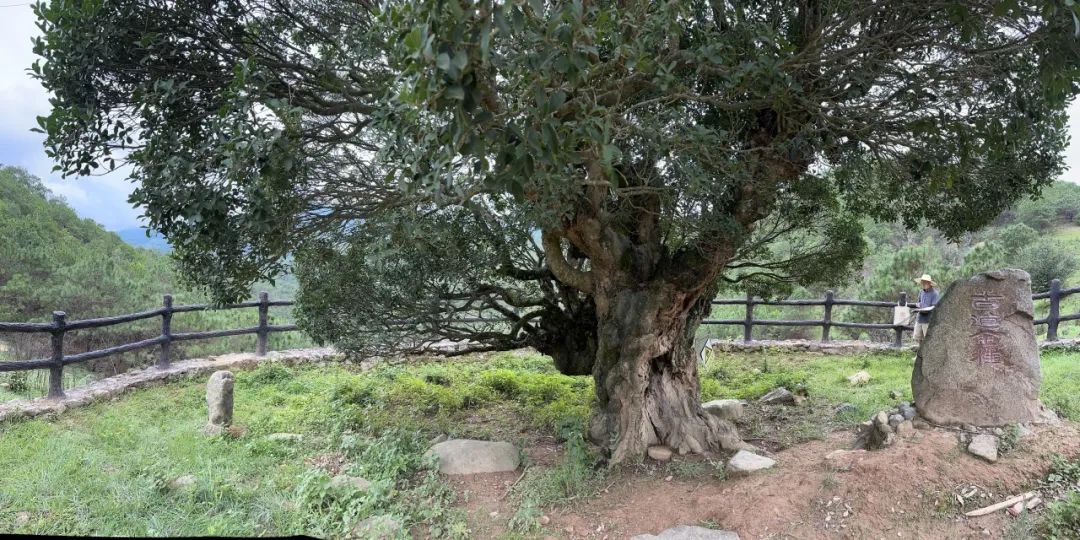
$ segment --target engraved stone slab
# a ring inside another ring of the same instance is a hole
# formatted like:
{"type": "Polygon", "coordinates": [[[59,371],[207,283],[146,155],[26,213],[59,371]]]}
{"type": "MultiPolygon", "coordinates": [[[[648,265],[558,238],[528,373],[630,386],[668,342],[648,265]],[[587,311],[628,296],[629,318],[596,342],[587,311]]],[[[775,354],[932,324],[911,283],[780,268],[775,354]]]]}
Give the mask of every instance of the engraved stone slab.
{"type": "Polygon", "coordinates": [[[208,423],[204,431],[209,434],[219,434],[232,424],[233,414],[233,403],[234,375],[228,371],[217,371],[211,375],[207,383],[206,397],[208,408],[208,423]]]}
{"type": "Polygon", "coordinates": [[[919,415],[937,424],[969,424],[977,426],[994,426],[1037,421],[1040,413],[1039,392],[1041,377],[1038,351],[1033,324],[1033,309],[1029,274],[1023,270],[1007,269],[979,274],[967,280],[960,280],[951,284],[932,313],[927,334],[916,358],[912,379],[912,389],[919,415]]]}

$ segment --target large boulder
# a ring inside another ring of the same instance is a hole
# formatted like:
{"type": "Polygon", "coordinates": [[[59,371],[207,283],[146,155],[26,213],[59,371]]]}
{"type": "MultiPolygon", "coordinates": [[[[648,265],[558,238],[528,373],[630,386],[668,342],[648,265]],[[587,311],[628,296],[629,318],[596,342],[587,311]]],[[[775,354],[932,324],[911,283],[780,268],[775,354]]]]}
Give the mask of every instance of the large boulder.
{"type": "Polygon", "coordinates": [[[1023,270],[1008,269],[984,273],[951,284],[932,313],[928,330],[917,355],[912,378],[912,390],[919,415],[937,424],[988,426],[1033,422],[1039,419],[1040,407],[1038,399],[1041,380],[1039,357],[1033,325],[1033,309],[1029,274],[1023,270]]]}
{"type": "Polygon", "coordinates": [[[442,474],[457,475],[503,472],[516,470],[520,464],[520,454],[515,446],[506,442],[496,442],[461,439],[453,439],[435,444],[426,454],[438,456],[439,470],[442,474]]]}

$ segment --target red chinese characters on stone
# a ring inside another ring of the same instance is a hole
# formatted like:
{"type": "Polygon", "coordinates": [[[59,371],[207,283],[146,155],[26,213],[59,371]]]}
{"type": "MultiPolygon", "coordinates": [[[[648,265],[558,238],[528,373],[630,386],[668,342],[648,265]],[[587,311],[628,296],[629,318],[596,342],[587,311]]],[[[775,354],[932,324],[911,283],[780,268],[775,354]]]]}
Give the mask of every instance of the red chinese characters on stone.
{"type": "Polygon", "coordinates": [[[998,364],[1003,361],[1004,355],[1001,349],[1001,338],[996,332],[1001,328],[1003,319],[997,311],[1001,306],[1001,301],[1005,299],[1004,296],[992,295],[985,291],[972,295],[971,306],[974,313],[971,317],[972,325],[975,329],[974,348],[971,361],[981,364],[998,364]]]}

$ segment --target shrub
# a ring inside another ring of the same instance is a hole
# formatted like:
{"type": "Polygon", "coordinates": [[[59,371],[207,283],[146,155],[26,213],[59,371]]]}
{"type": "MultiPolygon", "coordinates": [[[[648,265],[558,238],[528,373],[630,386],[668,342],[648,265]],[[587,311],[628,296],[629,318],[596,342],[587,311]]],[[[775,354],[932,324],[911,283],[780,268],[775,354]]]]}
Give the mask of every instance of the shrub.
{"type": "Polygon", "coordinates": [[[1069,249],[1061,247],[1052,240],[1042,240],[1022,250],[1019,255],[1019,263],[1031,276],[1031,284],[1034,292],[1040,292],[1048,290],[1052,279],[1065,279],[1077,269],[1077,258],[1069,249]]]}
{"type": "Polygon", "coordinates": [[[1080,539],[1080,492],[1072,491],[1063,499],[1049,505],[1043,526],[1045,539],[1053,540],[1080,539]]]}

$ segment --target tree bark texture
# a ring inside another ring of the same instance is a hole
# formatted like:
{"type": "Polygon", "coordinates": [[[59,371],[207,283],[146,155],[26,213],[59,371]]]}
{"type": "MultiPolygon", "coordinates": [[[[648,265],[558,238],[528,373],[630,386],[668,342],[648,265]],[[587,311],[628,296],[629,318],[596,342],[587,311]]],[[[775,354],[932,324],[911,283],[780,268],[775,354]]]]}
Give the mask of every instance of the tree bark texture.
{"type": "Polygon", "coordinates": [[[693,353],[693,336],[702,319],[708,314],[715,288],[698,292],[696,297],[681,293],[668,286],[657,286],[634,290],[616,289],[608,295],[597,295],[598,333],[598,350],[593,370],[597,399],[588,434],[595,443],[611,449],[611,461],[618,462],[644,455],[649,445],[664,444],[681,453],[705,453],[745,447],[732,423],[709,414],[701,408],[697,358],[693,353]]]}

